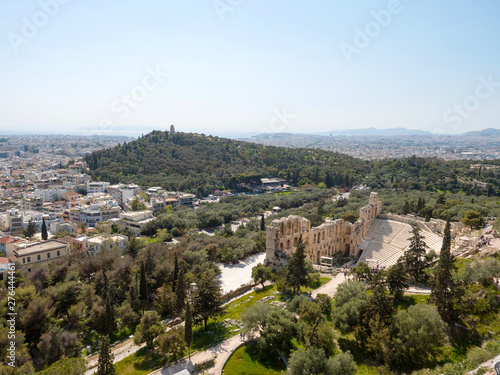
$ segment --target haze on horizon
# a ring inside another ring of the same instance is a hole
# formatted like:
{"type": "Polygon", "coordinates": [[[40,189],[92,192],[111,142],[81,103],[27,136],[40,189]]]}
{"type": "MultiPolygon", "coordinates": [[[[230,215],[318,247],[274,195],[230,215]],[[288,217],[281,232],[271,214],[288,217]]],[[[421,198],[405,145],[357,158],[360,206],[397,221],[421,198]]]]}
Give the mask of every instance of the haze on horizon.
{"type": "Polygon", "coordinates": [[[403,127],[449,134],[487,128],[500,128],[500,70],[499,25],[500,3],[489,1],[444,0],[439,2],[406,0],[310,3],[295,0],[264,2],[241,0],[195,0],[188,2],[162,1],[146,2],[125,1],[28,0],[0,3],[0,69],[2,76],[0,95],[0,132],[138,135],[157,129],[166,129],[173,123],[178,130],[210,134],[234,132],[258,133],[269,132],[314,133],[339,129],[403,127]]]}

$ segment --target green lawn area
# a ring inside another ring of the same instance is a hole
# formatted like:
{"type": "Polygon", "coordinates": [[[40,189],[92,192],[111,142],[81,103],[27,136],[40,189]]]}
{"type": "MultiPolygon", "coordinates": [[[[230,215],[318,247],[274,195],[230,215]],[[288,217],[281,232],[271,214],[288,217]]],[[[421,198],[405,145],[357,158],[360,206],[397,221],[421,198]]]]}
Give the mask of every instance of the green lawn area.
{"type": "Polygon", "coordinates": [[[151,372],[156,368],[166,363],[165,361],[162,361],[160,356],[156,354],[152,354],[144,348],[142,349],[118,362],[115,365],[118,374],[123,375],[140,375],[147,374],[151,372]]]}
{"type": "Polygon", "coordinates": [[[206,333],[203,328],[203,325],[196,325],[193,329],[193,342],[192,349],[195,350],[211,345],[215,345],[223,340],[235,335],[239,332],[231,332],[238,327],[233,326],[225,327],[217,323],[222,322],[226,319],[241,320],[241,313],[251,306],[267,296],[273,295],[277,290],[276,285],[272,284],[239,298],[225,306],[225,313],[216,319],[210,319],[207,327],[207,331],[212,333],[206,333]]]}
{"type": "Polygon", "coordinates": [[[429,295],[425,294],[415,294],[413,295],[404,295],[401,299],[396,302],[396,306],[397,310],[405,310],[409,308],[410,306],[415,305],[418,303],[426,303],[429,297],[429,295]]]}
{"type": "MultiPolygon", "coordinates": [[[[223,322],[226,319],[241,320],[241,313],[251,306],[267,296],[276,295],[276,300],[280,300],[280,294],[278,294],[276,285],[272,284],[241,297],[233,301],[225,306],[225,313],[216,319],[209,319],[206,333],[202,324],[193,326],[193,338],[192,351],[205,349],[205,348],[217,345],[218,343],[239,333],[234,331],[237,327],[233,326],[225,327],[217,323],[223,322]]],[[[158,356],[153,356],[147,352],[144,348],[132,355],[127,357],[116,364],[118,374],[135,375],[147,374],[160,365],[164,364],[158,356]]],[[[328,282],[331,278],[321,276],[318,287],[328,282]]],[[[300,290],[307,293],[314,289],[310,287],[303,288],[300,290]]],[[[276,372],[270,372],[271,375],[276,372]]]]}
{"type": "Polygon", "coordinates": [[[280,375],[282,371],[286,370],[285,365],[277,353],[273,352],[265,356],[259,354],[254,344],[250,344],[241,347],[232,354],[223,371],[223,374],[232,375],[280,375]]]}

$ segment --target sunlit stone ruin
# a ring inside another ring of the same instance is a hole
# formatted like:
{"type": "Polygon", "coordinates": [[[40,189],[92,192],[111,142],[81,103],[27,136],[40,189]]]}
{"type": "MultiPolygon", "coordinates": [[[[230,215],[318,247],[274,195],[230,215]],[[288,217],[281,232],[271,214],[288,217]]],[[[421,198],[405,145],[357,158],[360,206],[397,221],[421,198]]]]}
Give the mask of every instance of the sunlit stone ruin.
{"type": "Polygon", "coordinates": [[[312,227],[308,219],[294,215],[275,220],[267,227],[266,238],[266,263],[274,269],[278,269],[286,265],[289,257],[294,252],[300,235],[306,245],[307,258],[317,265],[324,264],[324,260],[341,255],[350,256],[356,260],[363,261],[373,267],[387,267],[395,263],[409,245],[409,239],[411,235],[412,226],[418,225],[429,249],[438,253],[442,244],[442,237],[436,233],[441,233],[445,223],[441,220],[433,220],[427,224],[415,218],[388,214],[381,212],[382,206],[377,193],[371,192],[369,199],[369,204],[360,209],[359,220],[353,223],[341,219],[333,220],[327,218],[325,222],[317,227],[312,227]]]}

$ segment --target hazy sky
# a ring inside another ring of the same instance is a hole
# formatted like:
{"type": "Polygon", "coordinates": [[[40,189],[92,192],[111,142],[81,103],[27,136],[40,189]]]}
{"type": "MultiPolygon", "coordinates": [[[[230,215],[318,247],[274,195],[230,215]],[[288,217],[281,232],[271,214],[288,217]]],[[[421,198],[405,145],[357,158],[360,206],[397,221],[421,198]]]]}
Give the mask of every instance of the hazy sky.
{"type": "Polygon", "coordinates": [[[177,130],[210,133],[233,132],[312,132],[369,127],[403,127],[423,129],[439,133],[456,133],[490,127],[500,128],[500,2],[496,0],[404,0],[378,1],[302,0],[163,0],[151,1],[109,0],[1,0],[0,5],[0,132],[55,132],[130,135],[175,125],[177,130]]]}

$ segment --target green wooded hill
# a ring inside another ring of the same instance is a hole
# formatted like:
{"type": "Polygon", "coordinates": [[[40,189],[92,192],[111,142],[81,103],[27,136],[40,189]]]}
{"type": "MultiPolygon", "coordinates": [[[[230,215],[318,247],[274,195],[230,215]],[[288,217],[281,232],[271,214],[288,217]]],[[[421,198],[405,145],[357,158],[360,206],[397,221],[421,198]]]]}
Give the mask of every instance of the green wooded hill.
{"type": "Polygon", "coordinates": [[[278,177],[286,179],[294,185],[303,185],[309,183],[318,184],[323,183],[328,187],[336,186],[347,187],[361,182],[371,169],[369,163],[346,155],[313,149],[294,149],[279,147],[272,147],[200,134],[186,133],[171,134],[167,131],[154,131],[134,141],[92,153],[86,157],[93,179],[113,182],[132,182],[145,186],[161,186],[166,189],[192,192],[199,195],[211,194],[216,189],[235,189],[238,183],[257,182],[264,177],[278,177]]]}

